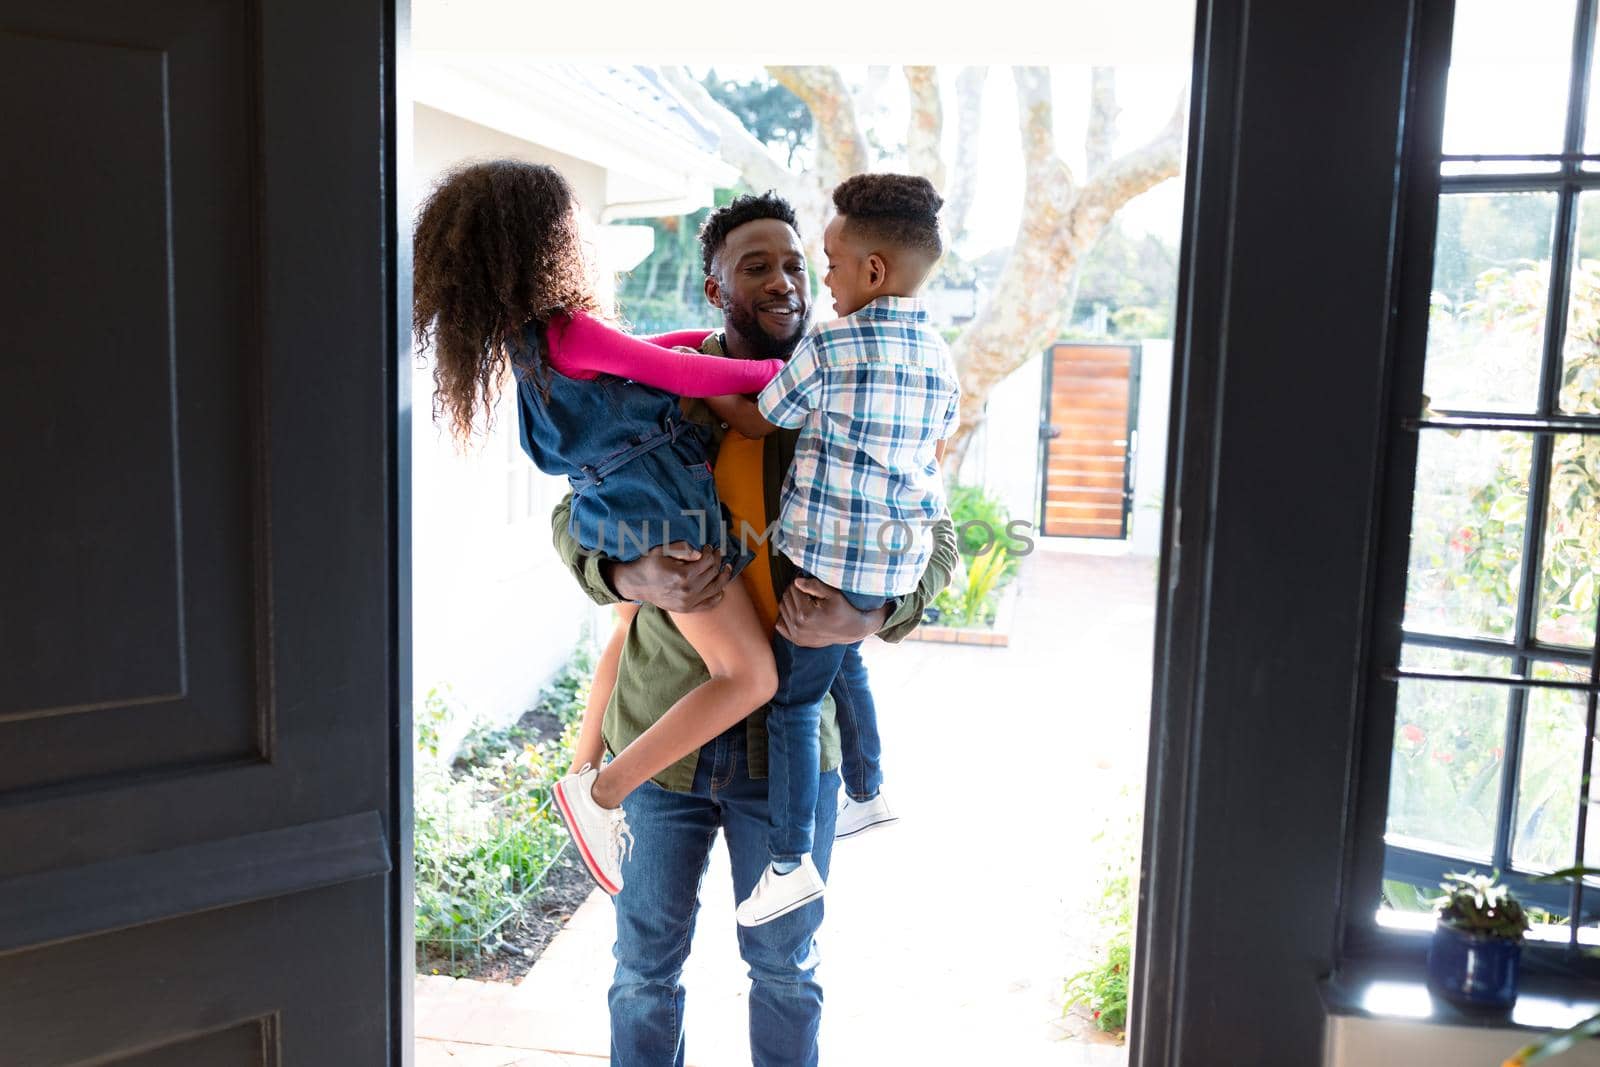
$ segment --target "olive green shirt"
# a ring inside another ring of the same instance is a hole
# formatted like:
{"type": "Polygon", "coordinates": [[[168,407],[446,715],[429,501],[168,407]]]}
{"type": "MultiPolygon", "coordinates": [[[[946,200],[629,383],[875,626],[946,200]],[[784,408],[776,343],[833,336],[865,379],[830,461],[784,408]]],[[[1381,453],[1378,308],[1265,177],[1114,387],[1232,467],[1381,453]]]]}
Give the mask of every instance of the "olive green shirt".
{"type": "MultiPolygon", "coordinates": [[[[638,737],[681,697],[710,678],[704,664],[664,610],[643,603],[625,639],[615,687],[604,716],[602,733],[609,750],[615,754],[638,737]]],[[[957,556],[954,528],[947,516],[932,529],[933,552],[916,590],[900,599],[877,635],[887,642],[898,642],[919,624],[925,607],[949,582],[957,556]]],[[[600,604],[614,604],[622,600],[603,578],[601,554],[585,549],[570,533],[570,492],[552,514],[554,544],[559,556],[592,600],[600,604]]],[[[778,516],[782,483],[793,457],[799,431],[778,429],[763,439],[763,494],[768,522],[778,516]]],[[[765,778],[767,773],[766,706],[746,719],[750,777],[765,778]]],[[[820,731],[822,772],[839,767],[841,756],[835,710],[830,694],[823,703],[820,731]]],[[[700,753],[695,751],[652,779],[667,790],[686,792],[691,789],[700,753]]],[[[712,462],[727,428],[701,400],[686,403],[686,417],[710,428],[712,462]]],[[[780,552],[769,551],[774,589],[781,598],[796,570],[780,552]]],[[[701,348],[709,354],[722,354],[720,334],[712,334],[701,348]]]]}

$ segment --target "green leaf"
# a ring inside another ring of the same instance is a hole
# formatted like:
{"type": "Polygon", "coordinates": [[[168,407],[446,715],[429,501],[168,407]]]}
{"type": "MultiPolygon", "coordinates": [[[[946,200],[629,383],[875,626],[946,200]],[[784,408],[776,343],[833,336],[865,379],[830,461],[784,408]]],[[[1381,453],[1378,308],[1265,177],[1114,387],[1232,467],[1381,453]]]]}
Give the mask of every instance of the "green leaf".
{"type": "Polygon", "coordinates": [[[1541,883],[1549,883],[1570,882],[1575,879],[1585,877],[1600,877],[1600,868],[1579,865],[1559,870],[1545,875],[1533,877],[1533,881],[1541,883]]]}
{"type": "Polygon", "coordinates": [[[1593,571],[1588,571],[1575,582],[1569,594],[1570,601],[1575,611],[1581,615],[1586,615],[1593,609],[1595,590],[1595,577],[1593,571]]]}
{"type": "Polygon", "coordinates": [[[1525,499],[1514,493],[1509,493],[1496,498],[1490,510],[1490,517],[1501,522],[1506,522],[1520,516],[1525,510],[1525,499]]]}
{"type": "Polygon", "coordinates": [[[1520,1049],[1502,1067],[1525,1067],[1560,1054],[1574,1047],[1578,1042],[1600,1035],[1600,1015],[1596,1015],[1567,1030],[1551,1034],[1520,1049]]]}

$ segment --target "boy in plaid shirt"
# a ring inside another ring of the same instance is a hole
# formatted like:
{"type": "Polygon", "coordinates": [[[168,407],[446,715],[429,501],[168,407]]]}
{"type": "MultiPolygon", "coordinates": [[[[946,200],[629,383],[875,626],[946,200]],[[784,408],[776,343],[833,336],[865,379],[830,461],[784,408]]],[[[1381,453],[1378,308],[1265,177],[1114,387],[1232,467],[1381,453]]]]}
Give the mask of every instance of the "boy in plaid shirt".
{"type": "MultiPolygon", "coordinates": [[[[714,398],[710,403],[734,429],[753,438],[779,427],[803,428],[784,487],[774,544],[802,573],[837,589],[858,610],[871,611],[914,589],[931,552],[930,527],[947,512],[938,462],[958,420],[960,390],[948,350],[916,294],[943,252],[937,217],[943,200],[926,178],[866,173],[843,181],[832,193],[837,213],[824,232],[828,285],[841,318],[820,326],[803,341],[754,403],[743,397],[714,398]]],[[[810,857],[816,796],[820,704],[843,667],[859,660],[859,644],[815,648],[799,647],[778,634],[773,641],[780,682],[768,715],[771,864],[736,914],[740,925],[767,923],[823,895],[823,882],[810,857]]],[[[851,729],[858,743],[847,752],[844,779],[848,799],[840,813],[841,837],[849,824],[864,829],[893,820],[879,790],[877,726],[870,700],[851,700],[851,729]]]]}

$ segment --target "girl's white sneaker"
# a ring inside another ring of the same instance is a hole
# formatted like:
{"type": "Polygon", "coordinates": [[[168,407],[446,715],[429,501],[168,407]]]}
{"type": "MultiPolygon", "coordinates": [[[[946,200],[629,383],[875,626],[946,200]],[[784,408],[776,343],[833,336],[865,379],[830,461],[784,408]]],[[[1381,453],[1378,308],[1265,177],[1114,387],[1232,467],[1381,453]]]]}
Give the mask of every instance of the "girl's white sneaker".
{"type": "Polygon", "coordinates": [[[556,807],[585,867],[599,886],[609,894],[617,895],[623,887],[621,864],[631,851],[633,840],[623,809],[606,809],[593,800],[592,789],[599,770],[586,765],[582,770],[558,780],[553,789],[556,807]]]}

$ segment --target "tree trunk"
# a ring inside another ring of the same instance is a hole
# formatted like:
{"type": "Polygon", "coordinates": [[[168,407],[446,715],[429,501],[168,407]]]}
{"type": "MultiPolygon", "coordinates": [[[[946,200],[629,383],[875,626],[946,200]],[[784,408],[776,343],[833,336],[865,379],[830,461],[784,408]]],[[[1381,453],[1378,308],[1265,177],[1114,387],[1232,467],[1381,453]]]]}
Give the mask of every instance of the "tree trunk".
{"type": "Polygon", "coordinates": [[[1120,110],[1116,102],[1115,72],[1113,68],[1095,67],[1091,74],[1091,111],[1086,143],[1087,172],[1089,177],[1096,175],[1110,162],[1115,145],[1116,123],[1120,110]]]}
{"type": "Polygon", "coordinates": [[[981,126],[983,95],[988,72],[988,67],[975,66],[964,68],[957,79],[957,135],[953,175],[943,211],[943,221],[952,246],[965,236],[966,220],[976,193],[979,167],[978,143],[981,126]]]}
{"type": "Polygon", "coordinates": [[[854,100],[840,72],[835,67],[769,65],[766,70],[779,82],[801,99],[812,114],[817,135],[817,173],[824,193],[830,196],[833,188],[846,177],[868,170],[867,144],[858,119],[854,100]]]}
{"type": "Polygon", "coordinates": [[[699,266],[692,258],[686,257],[679,260],[674,291],[678,300],[686,302],[688,306],[693,308],[696,294],[691,294],[686,291],[689,281],[691,268],[699,266]]]}
{"type": "MultiPolygon", "coordinates": [[[[1114,215],[1129,200],[1177,173],[1185,119],[1181,103],[1166,127],[1150,142],[1120,157],[1113,157],[1117,111],[1114,76],[1103,68],[1093,74],[1087,152],[1090,168],[1082,185],[1055,150],[1050,76],[1044,68],[1014,69],[1025,163],[1024,208],[1012,252],[986,305],[952,347],[963,389],[960,426],[948,449],[946,469],[957,473],[994,387],[1055,338],[1068,309],[1062,296],[1074,292],[1078,267],[1114,215]]],[[[666,69],[667,81],[721,134],[721,156],[742,170],[752,187],[774,189],[794,203],[810,260],[821,264],[820,233],[835,183],[868,167],[867,147],[855,101],[836,68],[772,66],[767,69],[809,107],[817,129],[816,166],[802,176],[786,170],[732,115],[681,69],[666,69]]],[[[958,146],[944,222],[953,240],[961,234],[973,197],[978,160],[976,144],[986,70],[974,66],[958,77],[958,146]]],[[[928,96],[938,85],[918,68],[907,68],[914,104],[907,149],[915,149],[912,167],[931,167],[943,111],[928,96]],[[918,129],[918,109],[925,111],[927,127],[918,129]]]]}
{"type": "Polygon", "coordinates": [[[943,111],[937,68],[929,66],[906,66],[904,72],[910,94],[910,109],[907,134],[907,161],[909,173],[926,177],[941,193],[945,193],[945,170],[941,147],[943,128],[943,111]]]}
{"type": "MultiPolygon", "coordinates": [[[[1022,218],[1012,253],[988,302],[952,348],[963,388],[960,425],[947,450],[947,469],[957,476],[975,430],[982,424],[990,391],[1056,336],[1066,313],[1062,291],[1071,291],[1079,264],[1111,219],[1126,202],[1177,173],[1183,125],[1181,105],[1156,139],[1124,156],[1103,163],[1099,172],[1081,187],[1055,149],[1050,78],[1046,68],[1018,68],[1014,71],[1025,160],[1025,192],[1022,218]]],[[[1090,140],[1111,127],[1116,104],[1112,92],[1093,93],[1090,140]]]]}

